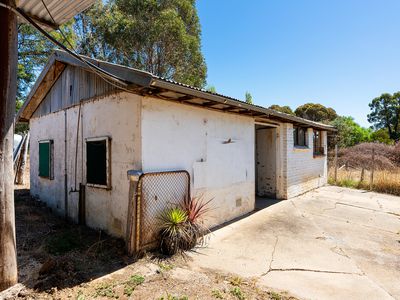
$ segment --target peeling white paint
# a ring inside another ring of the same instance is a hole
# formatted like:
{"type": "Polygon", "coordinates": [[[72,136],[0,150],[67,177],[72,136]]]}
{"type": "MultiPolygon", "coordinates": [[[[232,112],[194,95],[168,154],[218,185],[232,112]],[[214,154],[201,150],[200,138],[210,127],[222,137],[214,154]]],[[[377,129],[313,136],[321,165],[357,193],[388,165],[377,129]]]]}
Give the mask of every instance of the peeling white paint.
{"type": "MultiPolygon", "coordinates": [[[[78,131],[77,174],[75,186],[75,171],[76,141],[79,106],[75,106],[66,110],[67,120],[67,134],[68,216],[73,222],[78,222],[78,193],[74,190],[79,188],[79,183],[86,183],[85,156],[85,138],[108,136],[111,138],[112,157],[111,162],[111,182],[112,186],[111,190],[86,186],[86,221],[88,226],[105,230],[116,236],[124,237],[125,235],[129,195],[129,182],[126,176],[127,169],[141,169],[140,138],[140,113],[141,97],[130,94],[123,93],[98,100],[82,103],[80,127],[78,131]]],[[[64,215],[64,170],[65,148],[64,140],[65,118],[64,110],[31,120],[31,193],[44,201],[60,215],[64,215]],[[54,180],[43,179],[38,176],[38,140],[54,139],[54,180]]]]}
{"type": "MultiPolygon", "coordinates": [[[[79,111],[79,105],[40,117],[31,119],[31,193],[44,201],[59,214],[63,216],[65,210],[64,203],[65,196],[64,179],[65,157],[67,162],[67,177],[68,217],[74,221],[78,221],[78,195],[75,191],[75,158],[77,149],[76,188],[86,183],[85,156],[85,139],[90,138],[107,136],[111,138],[111,189],[86,187],[86,221],[89,226],[102,229],[115,236],[125,237],[129,203],[132,193],[127,175],[127,170],[140,170],[144,172],[180,170],[185,170],[190,173],[192,195],[212,199],[213,210],[207,220],[209,226],[217,225],[254,210],[255,200],[255,123],[252,117],[220,112],[133,94],[121,93],[83,102],[81,106],[79,131],[77,130],[79,111]],[[38,177],[38,141],[54,139],[54,181],[38,177]],[[65,152],[65,138],[67,142],[67,151],[65,152]],[[65,137],[65,123],[67,129],[65,137]]],[[[265,156],[266,171],[259,180],[258,185],[265,185],[264,190],[276,194],[278,199],[286,199],[326,184],[327,176],[327,156],[314,158],[312,148],[312,130],[309,129],[309,149],[298,150],[293,147],[292,124],[282,123],[274,129],[270,129],[262,149],[273,154],[265,156]]],[[[326,132],[322,133],[325,149],[326,151],[326,132]]]]}
{"type": "Polygon", "coordinates": [[[252,118],[187,106],[146,97],[143,101],[142,116],[142,153],[143,171],[187,170],[191,174],[192,188],[192,195],[202,195],[206,199],[212,199],[213,213],[207,223],[211,225],[216,225],[253,210],[255,189],[254,184],[255,177],[254,164],[254,122],[252,118]],[[237,207],[235,202],[240,197],[241,205],[237,207]]]}

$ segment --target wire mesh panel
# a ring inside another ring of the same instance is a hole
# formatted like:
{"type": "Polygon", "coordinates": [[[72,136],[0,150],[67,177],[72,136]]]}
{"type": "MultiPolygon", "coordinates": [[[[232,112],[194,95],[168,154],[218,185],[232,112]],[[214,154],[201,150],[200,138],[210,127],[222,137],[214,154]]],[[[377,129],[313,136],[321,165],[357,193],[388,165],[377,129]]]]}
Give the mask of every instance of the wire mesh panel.
{"type": "Polygon", "coordinates": [[[190,196],[190,178],[188,172],[184,171],[171,171],[167,172],[147,173],[142,175],[139,180],[137,188],[136,205],[137,212],[136,233],[136,247],[137,251],[152,248],[157,242],[157,238],[159,231],[159,217],[166,209],[180,204],[190,196]]]}

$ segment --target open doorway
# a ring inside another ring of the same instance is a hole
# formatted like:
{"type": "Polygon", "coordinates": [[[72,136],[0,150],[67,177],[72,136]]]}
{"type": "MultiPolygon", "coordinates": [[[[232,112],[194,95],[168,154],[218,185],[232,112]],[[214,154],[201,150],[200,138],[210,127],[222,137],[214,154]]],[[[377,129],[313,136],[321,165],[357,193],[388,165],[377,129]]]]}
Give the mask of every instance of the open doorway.
{"type": "Polygon", "coordinates": [[[255,182],[256,192],[255,190],[256,198],[256,209],[261,209],[275,203],[272,199],[276,199],[277,189],[277,152],[276,154],[277,130],[275,127],[264,125],[260,125],[256,124],[255,129],[255,182]]]}

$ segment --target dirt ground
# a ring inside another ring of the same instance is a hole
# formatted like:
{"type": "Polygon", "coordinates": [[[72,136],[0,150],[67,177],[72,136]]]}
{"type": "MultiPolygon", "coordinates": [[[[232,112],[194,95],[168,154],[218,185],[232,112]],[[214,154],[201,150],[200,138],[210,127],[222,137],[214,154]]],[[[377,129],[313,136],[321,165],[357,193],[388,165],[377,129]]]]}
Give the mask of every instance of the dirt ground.
{"type": "Polygon", "coordinates": [[[20,285],[4,298],[9,299],[151,299],[179,300],[190,299],[296,299],[283,292],[273,291],[265,287],[260,288],[252,278],[244,278],[207,269],[194,271],[189,268],[189,256],[178,256],[167,259],[153,252],[138,260],[126,255],[123,241],[108,236],[102,232],[76,225],[70,224],[52,214],[50,209],[40,202],[29,197],[29,190],[24,187],[17,190],[15,199],[16,213],[17,248],[20,285]]]}

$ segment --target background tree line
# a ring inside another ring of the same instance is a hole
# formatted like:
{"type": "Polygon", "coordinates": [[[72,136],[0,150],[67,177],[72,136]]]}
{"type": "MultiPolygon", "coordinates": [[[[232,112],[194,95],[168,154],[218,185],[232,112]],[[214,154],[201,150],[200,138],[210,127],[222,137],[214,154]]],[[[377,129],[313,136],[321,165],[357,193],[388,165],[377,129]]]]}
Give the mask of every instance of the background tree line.
{"type": "Polygon", "coordinates": [[[288,106],[271,105],[269,108],[288,114],[297,116],[314,121],[329,124],[333,126],[337,129],[337,134],[330,141],[331,145],[336,144],[340,147],[350,147],[361,143],[370,142],[377,142],[387,144],[393,144],[399,141],[400,137],[400,92],[392,95],[388,94],[384,94],[376,98],[369,104],[371,112],[368,116],[368,121],[373,125],[369,128],[363,127],[354,121],[354,118],[350,116],[339,116],[333,108],[327,107],[317,103],[307,103],[298,107],[294,111],[288,106]]]}

